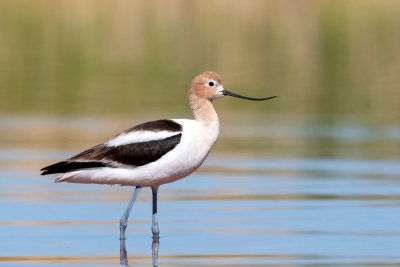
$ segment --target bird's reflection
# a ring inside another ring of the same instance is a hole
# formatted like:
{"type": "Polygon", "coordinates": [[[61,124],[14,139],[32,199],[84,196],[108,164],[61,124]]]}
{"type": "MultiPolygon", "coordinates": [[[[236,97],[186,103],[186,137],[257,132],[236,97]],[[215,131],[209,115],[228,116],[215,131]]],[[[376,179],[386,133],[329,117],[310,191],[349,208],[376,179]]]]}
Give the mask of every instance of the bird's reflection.
{"type": "Polygon", "coordinates": [[[157,267],[158,265],[158,260],[159,242],[159,234],[157,233],[158,234],[153,234],[152,249],[152,261],[153,267],[157,267]]]}
{"type": "Polygon", "coordinates": [[[128,266],[128,262],[127,255],[125,238],[121,238],[120,241],[120,265],[127,266],[128,266]]]}
{"type": "MultiPolygon", "coordinates": [[[[159,234],[153,234],[152,245],[152,266],[154,267],[158,267],[158,261],[159,241],[159,234]]],[[[125,266],[129,266],[128,262],[125,238],[121,238],[120,241],[120,265],[125,266]]]]}

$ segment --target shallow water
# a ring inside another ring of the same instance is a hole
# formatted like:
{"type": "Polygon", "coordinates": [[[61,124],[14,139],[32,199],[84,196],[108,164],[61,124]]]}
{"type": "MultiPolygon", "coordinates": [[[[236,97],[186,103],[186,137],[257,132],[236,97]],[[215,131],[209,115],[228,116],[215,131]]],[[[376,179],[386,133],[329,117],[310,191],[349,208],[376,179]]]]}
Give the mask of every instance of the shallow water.
{"type": "MultiPolygon", "coordinates": [[[[342,121],[326,124],[319,121],[283,120],[275,121],[270,118],[255,118],[241,121],[240,126],[225,116],[219,140],[209,157],[198,171],[187,178],[161,187],[159,193],[160,246],[159,253],[159,266],[400,266],[400,232],[399,228],[400,182],[399,148],[400,128],[390,125],[375,126],[364,123],[350,124],[342,121]]],[[[39,118],[4,118],[0,119],[3,134],[1,138],[0,167],[1,200],[0,211],[0,266],[119,266],[119,219],[133,191],[127,187],[52,183],[52,177],[39,176],[38,169],[46,164],[68,157],[79,150],[102,141],[130,125],[129,121],[93,118],[39,118]],[[63,135],[67,128],[76,130],[63,135]]],[[[141,191],[133,209],[128,226],[126,244],[130,266],[151,266],[151,192],[146,189],[141,191]]]]}

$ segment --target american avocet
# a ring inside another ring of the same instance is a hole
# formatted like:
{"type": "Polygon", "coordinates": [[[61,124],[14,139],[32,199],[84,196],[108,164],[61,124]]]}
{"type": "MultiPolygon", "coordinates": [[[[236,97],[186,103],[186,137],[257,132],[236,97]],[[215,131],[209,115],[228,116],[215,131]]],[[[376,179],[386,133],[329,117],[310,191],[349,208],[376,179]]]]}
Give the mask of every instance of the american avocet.
{"type": "Polygon", "coordinates": [[[188,101],[195,119],[166,119],[146,122],[133,127],[115,136],[106,142],[95,146],[68,159],[43,168],[43,175],[58,173],[63,173],[54,182],[84,183],[136,186],[133,195],[120,221],[120,238],[124,241],[128,217],[138,193],[142,187],[152,187],[152,234],[158,236],[159,232],[157,217],[157,193],[160,185],[172,182],[187,176],[196,170],[203,162],[216,141],[219,133],[219,122],[217,114],[213,108],[212,101],[223,96],[231,96],[249,100],[261,101],[277,97],[259,98],[252,98],[239,95],[228,91],[224,89],[220,76],[214,72],[208,71],[200,74],[192,80],[188,94],[188,101]]]}

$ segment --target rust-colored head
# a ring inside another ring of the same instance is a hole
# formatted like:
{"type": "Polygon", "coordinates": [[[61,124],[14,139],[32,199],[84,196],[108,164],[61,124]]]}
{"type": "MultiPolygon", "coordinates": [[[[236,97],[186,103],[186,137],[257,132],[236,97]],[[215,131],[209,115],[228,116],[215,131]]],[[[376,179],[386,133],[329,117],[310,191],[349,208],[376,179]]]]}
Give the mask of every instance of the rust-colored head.
{"type": "Polygon", "coordinates": [[[211,101],[219,97],[223,97],[222,91],[224,90],[222,82],[220,75],[215,72],[210,71],[206,71],[199,74],[192,80],[190,88],[189,93],[201,98],[210,100],[211,101]]]}

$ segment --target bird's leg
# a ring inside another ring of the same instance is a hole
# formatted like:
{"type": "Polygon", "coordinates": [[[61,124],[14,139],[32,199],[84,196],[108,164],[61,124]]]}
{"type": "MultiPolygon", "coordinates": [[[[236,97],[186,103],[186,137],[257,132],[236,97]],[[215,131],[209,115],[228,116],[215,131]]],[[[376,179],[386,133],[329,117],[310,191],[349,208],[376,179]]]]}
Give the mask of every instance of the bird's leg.
{"type": "Polygon", "coordinates": [[[138,185],[135,189],[131,199],[123,215],[120,220],[120,264],[124,266],[128,266],[128,262],[126,249],[125,240],[125,233],[127,225],[128,218],[134,203],[140,191],[141,187],[138,185]]]}
{"type": "Polygon", "coordinates": [[[123,215],[120,220],[120,238],[121,240],[125,240],[125,232],[127,225],[128,218],[134,203],[140,191],[141,187],[139,186],[138,185],[135,189],[131,199],[123,215]]]}
{"type": "Polygon", "coordinates": [[[153,206],[152,213],[152,226],[153,240],[155,236],[158,238],[159,234],[158,220],[157,215],[157,197],[158,187],[152,187],[152,208],[153,206]]]}
{"type": "Polygon", "coordinates": [[[152,250],[152,259],[153,267],[157,267],[158,265],[158,260],[159,240],[159,230],[158,226],[157,209],[157,199],[158,187],[152,187],[152,205],[153,209],[152,214],[152,231],[153,235],[152,250]]]}

